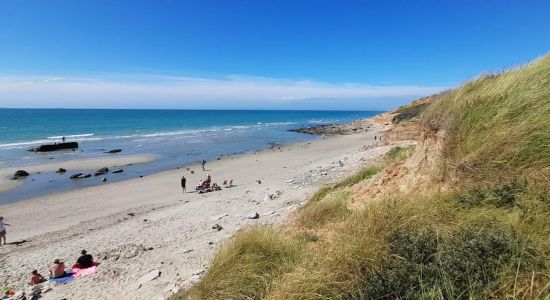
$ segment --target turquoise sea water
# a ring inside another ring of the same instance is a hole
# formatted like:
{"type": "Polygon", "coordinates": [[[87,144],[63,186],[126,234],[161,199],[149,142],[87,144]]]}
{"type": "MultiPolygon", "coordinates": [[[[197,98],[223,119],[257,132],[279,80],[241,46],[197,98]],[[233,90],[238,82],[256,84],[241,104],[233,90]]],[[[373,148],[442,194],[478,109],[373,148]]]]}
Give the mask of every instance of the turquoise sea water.
{"type": "MultiPolygon", "coordinates": [[[[274,145],[315,139],[316,137],[304,134],[289,132],[288,129],[331,123],[340,123],[373,116],[380,112],[358,111],[265,111],[243,110],[98,110],[52,109],[0,109],[0,168],[45,163],[66,160],[105,156],[105,150],[119,148],[123,150],[120,154],[153,154],[156,158],[155,162],[127,167],[124,174],[108,180],[113,181],[131,178],[198,162],[203,159],[211,160],[223,155],[237,154],[255,151],[274,145]],[[34,153],[26,150],[40,144],[60,142],[63,135],[67,141],[77,141],[81,147],[76,151],[61,151],[49,153],[34,153]]],[[[98,184],[97,180],[62,181],[53,179],[52,174],[43,174],[19,188],[0,194],[0,203],[13,201],[52,192],[84,186],[98,184]]]]}

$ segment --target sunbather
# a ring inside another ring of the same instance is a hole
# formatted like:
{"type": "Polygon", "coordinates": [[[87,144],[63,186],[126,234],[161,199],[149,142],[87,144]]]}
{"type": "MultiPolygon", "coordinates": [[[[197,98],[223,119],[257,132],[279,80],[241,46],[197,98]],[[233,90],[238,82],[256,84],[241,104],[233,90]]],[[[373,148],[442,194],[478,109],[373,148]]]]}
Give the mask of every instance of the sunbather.
{"type": "Polygon", "coordinates": [[[82,255],[77,259],[76,266],[81,269],[85,269],[93,266],[94,264],[92,255],[89,254],[88,255],[86,250],[82,250],[81,253],[82,255]]]}
{"type": "Polygon", "coordinates": [[[32,273],[30,283],[31,286],[33,286],[37,284],[41,283],[45,281],[45,279],[42,275],[37,272],[37,270],[33,270],[32,273]]]}
{"type": "Polygon", "coordinates": [[[53,264],[50,266],[48,270],[52,278],[60,278],[65,276],[66,275],[65,268],[65,264],[58,259],[57,258],[53,260],[53,264]]]}

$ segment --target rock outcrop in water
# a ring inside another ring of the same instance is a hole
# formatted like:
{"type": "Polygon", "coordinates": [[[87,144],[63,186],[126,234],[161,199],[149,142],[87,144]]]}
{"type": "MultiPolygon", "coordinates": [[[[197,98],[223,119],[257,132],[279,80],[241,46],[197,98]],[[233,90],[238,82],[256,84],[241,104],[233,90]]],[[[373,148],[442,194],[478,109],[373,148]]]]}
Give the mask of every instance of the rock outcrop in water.
{"type": "Polygon", "coordinates": [[[29,151],[38,152],[49,152],[58,150],[69,149],[75,149],[79,147],[78,143],[76,142],[65,142],[67,143],[62,143],[46,144],[35,147],[31,149],[29,149],[29,151]]]}
{"type": "Polygon", "coordinates": [[[13,178],[17,179],[20,178],[29,176],[29,173],[27,171],[23,170],[19,170],[15,172],[13,178]]]}
{"type": "Polygon", "coordinates": [[[358,121],[355,121],[351,123],[341,124],[330,124],[294,129],[288,130],[292,132],[303,133],[314,135],[334,136],[339,135],[346,135],[362,133],[367,132],[371,126],[366,120],[362,120],[358,121]]]}

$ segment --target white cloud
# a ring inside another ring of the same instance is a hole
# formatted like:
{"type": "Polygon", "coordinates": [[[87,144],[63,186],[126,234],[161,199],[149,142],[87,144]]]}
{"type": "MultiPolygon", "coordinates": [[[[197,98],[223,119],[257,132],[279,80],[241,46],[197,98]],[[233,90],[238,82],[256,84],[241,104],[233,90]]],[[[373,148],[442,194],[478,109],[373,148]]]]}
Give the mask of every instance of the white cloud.
{"type": "Polygon", "coordinates": [[[220,78],[180,77],[152,75],[119,75],[112,75],[77,77],[11,76],[0,76],[0,107],[53,107],[76,108],[258,108],[277,108],[318,109],[328,105],[327,109],[386,109],[416,98],[441,91],[446,87],[438,87],[406,85],[384,85],[378,86],[362,84],[336,84],[303,80],[288,80],[259,77],[231,76],[220,78]]]}

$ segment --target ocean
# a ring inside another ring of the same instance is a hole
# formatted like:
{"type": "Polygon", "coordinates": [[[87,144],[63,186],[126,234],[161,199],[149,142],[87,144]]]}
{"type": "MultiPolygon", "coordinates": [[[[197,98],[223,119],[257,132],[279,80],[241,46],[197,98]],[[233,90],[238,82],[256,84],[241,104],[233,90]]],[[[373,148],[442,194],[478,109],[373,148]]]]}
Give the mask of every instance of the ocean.
{"type": "MultiPolygon", "coordinates": [[[[290,129],[332,123],[342,123],[373,116],[381,112],[367,111],[277,111],[255,110],[130,110],[86,109],[0,109],[0,168],[17,167],[75,159],[89,158],[106,156],[105,152],[112,149],[122,149],[121,155],[136,154],[152,154],[156,158],[154,162],[136,165],[125,168],[124,176],[119,176],[109,181],[122,180],[132,178],[199,162],[204,159],[208,161],[224,156],[248,153],[276,145],[316,139],[320,137],[287,131],[290,129]],[[26,150],[41,144],[59,142],[63,136],[68,141],[79,142],[79,149],[75,151],[59,151],[48,153],[34,153],[26,150]]],[[[96,180],[84,180],[64,182],[51,180],[51,174],[44,174],[32,182],[0,194],[0,203],[9,202],[63,190],[98,184],[96,180]]]]}

